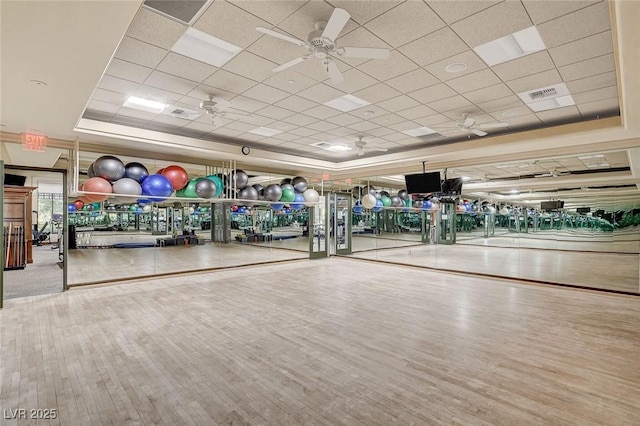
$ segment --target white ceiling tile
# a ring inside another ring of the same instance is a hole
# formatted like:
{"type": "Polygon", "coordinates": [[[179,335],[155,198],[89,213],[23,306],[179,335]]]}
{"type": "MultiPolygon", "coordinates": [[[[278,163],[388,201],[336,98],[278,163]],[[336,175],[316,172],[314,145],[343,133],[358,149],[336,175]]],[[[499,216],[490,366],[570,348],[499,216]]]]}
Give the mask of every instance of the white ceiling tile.
{"type": "Polygon", "coordinates": [[[361,1],[345,0],[329,0],[330,4],[335,7],[342,8],[348,11],[354,21],[361,25],[382,14],[401,3],[401,0],[386,0],[382,1],[374,0],[361,1]]]}
{"type": "Polygon", "coordinates": [[[316,120],[318,119],[302,114],[295,114],[293,115],[283,119],[282,121],[300,126],[306,126],[319,120],[316,120]]]}
{"type": "Polygon", "coordinates": [[[476,72],[487,68],[486,64],[478,57],[475,52],[471,50],[468,50],[462,53],[434,63],[426,67],[425,69],[439,80],[444,81],[462,77],[462,76],[476,72]],[[446,71],[446,66],[457,63],[461,63],[466,64],[467,68],[460,72],[452,73],[446,71]]]}
{"type": "Polygon", "coordinates": [[[355,110],[350,111],[350,114],[364,120],[369,120],[373,118],[388,114],[389,112],[375,105],[369,105],[355,110]]]}
{"type": "Polygon", "coordinates": [[[377,137],[383,137],[392,134],[397,133],[395,130],[384,127],[380,127],[378,128],[367,131],[367,134],[377,137]]]}
{"type": "Polygon", "coordinates": [[[193,27],[197,29],[220,39],[242,48],[246,48],[263,34],[255,30],[256,26],[270,26],[267,22],[228,2],[224,1],[214,1],[195,23],[193,27]]]}
{"type": "Polygon", "coordinates": [[[177,127],[181,127],[185,125],[190,122],[190,120],[186,120],[171,116],[169,115],[159,114],[154,117],[152,121],[155,122],[169,125],[177,127]]]}
{"type": "Polygon", "coordinates": [[[183,96],[180,94],[161,89],[161,88],[152,87],[144,85],[140,85],[133,94],[136,96],[155,101],[166,103],[170,103],[179,101],[183,96]]]}
{"type": "Polygon", "coordinates": [[[256,128],[259,127],[270,127],[275,120],[271,118],[266,117],[254,114],[248,115],[242,114],[238,114],[234,113],[234,110],[229,110],[224,117],[229,118],[249,124],[253,124],[256,128]]]}
{"type": "Polygon", "coordinates": [[[464,96],[471,102],[476,104],[512,95],[513,93],[505,84],[501,83],[494,85],[490,86],[480,89],[464,93],[464,96]]]}
{"type": "Polygon", "coordinates": [[[361,90],[353,93],[357,97],[373,104],[374,103],[397,96],[401,94],[400,92],[382,83],[379,83],[361,90]]]}
{"type": "Polygon", "coordinates": [[[531,114],[533,112],[526,106],[520,103],[520,105],[502,109],[495,108],[490,111],[484,110],[489,112],[491,116],[495,118],[496,120],[510,123],[512,118],[526,116],[531,114]]]}
{"type": "MultiPolygon", "coordinates": [[[[382,138],[388,141],[393,142],[399,141],[407,138],[407,135],[404,134],[399,131],[393,130],[393,133],[385,136],[382,138]]],[[[421,126],[417,125],[413,128],[419,127],[421,126]]]]}
{"type": "Polygon", "coordinates": [[[619,107],[618,98],[613,98],[589,103],[581,104],[577,106],[583,117],[588,118],[596,118],[603,113],[608,113],[612,112],[619,111],[619,107]]]}
{"type": "Polygon", "coordinates": [[[456,92],[444,83],[440,83],[432,86],[421,89],[414,92],[408,93],[408,95],[420,102],[424,104],[428,104],[435,101],[446,98],[456,95],[456,92]]]}
{"type": "Polygon", "coordinates": [[[268,104],[272,104],[289,96],[289,93],[283,91],[264,84],[259,84],[249,89],[241,95],[264,102],[268,104]]]}
{"type": "Polygon", "coordinates": [[[386,84],[403,93],[411,95],[411,92],[422,90],[430,86],[437,84],[440,81],[423,69],[418,69],[396,77],[386,81],[386,84]]]}
{"type": "Polygon", "coordinates": [[[394,114],[387,114],[379,117],[375,117],[368,120],[373,123],[377,124],[381,126],[387,126],[398,123],[407,121],[407,119],[401,116],[394,114]]]}
{"type": "MultiPolygon", "coordinates": [[[[382,48],[389,48],[391,47],[364,27],[359,27],[354,30],[338,38],[336,42],[339,47],[359,47],[382,48]]],[[[368,59],[358,58],[347,58],[343,56],[340,56],[340,60],[352,66],[356,66],[368,61],[368,59]]],[[[353,4],[357,2],[349,2],[353,4]]]]}
{"type": "Polygon", "coordinates": [[[317,81],[303,74],[297,72],[292,69],[287,69],[277,73],[273,73],[272,77],[267,78],[263,83],[287,92],[291,94],[295,94],[316,84],[317,81]]]}
{"type": "Polygon", "coordinates": [[[561,83],[563,80],[557,70],[553,69],[529,76],[523,77],[506,83],[515,94],[552,85],[561,83]]]}
{"type": "MultiPolygon", "coordinates": [[[[247,48],[248,51],[268,60],[278,64],[283,64],[297,58],[309,53],[307,49],[288,42],[278,38],[261,33],[259,33],[261,37],[247,48]]],[[[275,31],[290,36],[276,29],[275,31]]]]}
{"type": "Polygon", "coordinates": [[[240,139],[245,140],[256,142],[267,138],[266,136],[249,133],[245,133],[241,135],[240,134],[240,139]]]}
{"type": "Polygon", "coordinates": [[[217,68],[199,61],[177,54],[173,52],[169,52],[169,53],[158,66],[157,70],[193,81],[200,82],[204,80],[217,70],[217,68]]]}
{"type": "Polygon", "coordinates": [[[381,127],[376,124],[368,121],[363,121],[356,123],[346,126],[349,128],[356,131],[363,132],[369,130],[375,129],[379,127],[381,127]]]}
{"type": "Polygon", "coordinates": [[[228,127],[224,127],[222,128],[218,127],[211,133],[214,135],[224,136],[231,137],[236,137],[244,133],[245,131],[240,130],[236,130],[228,127]]]}
{"type": "Polygon", "coordinates": [[[152,44],[165,49],[170,49],[186,30],[187,26],[174,20],[157,13],[146,8],[141,8],[127,31],[127,36],[152,44]]]}
{"type": "Polygon", "coordinates": [[[395,112],[418,106],[420,105],[420,103],[409,97],[405,95],[402,95],[397,97],[380,102],[376,105],[386,110],[391,112],[395,112]]]}
{"type": "Polygon", "coordinates": [[[361,120],[361,119],[352,115],[344,113],[341,114],[334,117],[327,118],[326,121],[342,126],[344,126],[355,123],[361,120]]]}
{"type": "Polygon", "coordinates": [[[459,93],[465,93],[500,83],[500,79],[495,75],[491,69],[484,69],[480,71],[447,81],[447,85],[448,85],[459,93]]]}
{"type": "Polygon", "coordinates": [[[510,95],[505,97],[481,103],[477,103],[477,106],[485,111],[490,113],[492,112],[505,110],[525,106],[521,100],[518,96],[514,95],[510,95]]]}
{"type": "Polygon", "coordinates": [[[90,101],[87,107],[88,110],[92,110],[111,113],[114,114],[120,109],[121,105],[100,101],[95,99],[90,101]]]}
{"type": "Polygon", "coordinates": [[[598,101],[609,99],[617,98],[618,95],[617,86],[610,86],[608,87],[602,88],[584,92],[572,95],[574,100],[577,105],[598,101]]]}
{"type": "MultiPolygon", "coordinates": [[[[306,40],[309,33],[315,30],[314,24],[319,21],[328,21],[332,13],[334,8],[322,1],[309,1],[278,24],[278,28],[302,40],[306,40]]],[[[346,34],[358,27],[354,20],[350,20],[340,34],[341,35],[346,34]]]]}
{"type": "Polygon", "coordinates": [[[204,81],[204,84],[216,88],[224,90],[224,91],[236,94],[240,94],[252,87],[256,84],[256,82],[247,78],[241,76],[222,69],[220,69],[204,81]]]}
{"type": "MultiPolygon", "coordinates": [[[[420,127],[416,122],[412,121],[406,121],[398,123],[397,123],[387,126],[385,126],[400,132],[401,132],[413,129],[420,127]]],[[[406,134],[402,136],[406,137],[406,134]]]]}
{"type": "Polygon", "coordinates": [[[272,105],[266,107],[255,112],[258,114],[271,118],[275,120],[280,120],[294,114],[294,112],[272,105]]]}
{"type": "Polygon", "coordinates": [[[399,51],[422,67],[463,52],[470,49],[448,26],[409,43],[399,48],[399,51]]]}
{"type": "Polygon", "coordinates": [[[452,29],[472,48],[507,35],[529,27],[533,25],[528,15],[521,2],[517,1],[504,1],[504,2],[483,10],[469,17],[455,23],[451,25],[452,29]]]}
{"type": "Polygon", "coordinates": [[[434,31],[445,26],[444,22],[423,2],[413,1],[407,1],[372,20],[365,24],[364,26],[393,47],[398,47],[434,31]]]}
{"type": "Polygon", "coordinates": [[[102,77],[98,87],[102,89],[125,94],[132,95],[140,85],[137,83],[119,78],[107,75],[102,77]]]}
{"type": "Polygon", "coordinates": [[[307,137],[309,136],[317,133],[317,131],[303,127],[298,127],[287,132],[301,137],[307,137]]]}
{"type": "Polygon", "coordinates": [[[537,25],[538,30],[543,41],[548,49],[557,46],[611,29],[610,21],[609,6],[607,1],[603,1],[544,23],[537,25]]]}
{"type": "Polygon", "coordinates": [[[113,58],[109,66],[105,72],[105,74],[138,83],[142,83],[149,75],[153,69],[115,58],[113,58]]]}
{"type": "Polygon", "coordinates": [[[338,126],[332,123],[331,123],[324,121],[319,121],[314,123],[313,123],[306,126],[308,128],[313,130],[317,130],[319,132],[323,132],[337,128],[338,126]]]}
{"type": "Polygon", "coordinates": [[[549,49],[549,52],[556,66],[562,66],[611,53],[613,50],[611,30],[604,32],[568,43],[549,49]]]}
{"type": "Polygon", "coordinates": [[[127,100],[128,96],[125,94],[115,92],[99,88],[95,90],[93,95],[92,100],[100,101],[118,105],[121,106],[127,100]]]}
{"type": "Polygon", "coordinates": [[[234,93],[227,92],[223,90],[206,85],[202,84],[197,86],[191,91],[187,95],[191,98],[200,100],[198,103],[204,100],[207,100],[210,95],[212,95],[218,98],[229,100],[236,96],[234,93]]]}
{"type": "Polygon", "coordinates": [[[195,88],[198,84],[195,82],[178,77],[158,71],[153,71],[145,81],[144,84],[148,86],[160,88],[169,91],[185,95],[195,88]]]}
{"type": "Polygon", "coordinates": [[[560,73],[565,81],[569,81],[576,80],[595,75],[615,70],[615,66],[613,54],[608,54],[599,57],[579,62],[559,68],[560,73]]]}
{"type": "Polygon", "coordinates": [[[355,135],[356,135],[360,132],[346,127],[338,127],[340,128],[333,129],[326,132],[327,133],[335,136],[344,137],[355,135]]]}
{"type": "Polygon", "coordinates": [[[396,50],[391,50],[389,58],[382,60],[371,60],[357,67],[360,70],[380,81],[384,81],[416,69],[418,67],[415,63],[408,59],[401,53],[396,50]]]}
{"type": "Polygon", "coordinates": [[[325,83],[345,93],[353,93],[376,84],[379,82],[375,79],[370,77],[357,69],[353,68],[343,72],[344,79],[345,80],[339,83],[335,83],[329,80],[325,83]]]}
{"type": "Polygon", "coordinates": [[[172,103],[174,105],[179,107],[183,107],[192,109],[196,109],[199,108],[200,104],[204,98],[203,99],[195,98],[192,97],[187,95],[180,98],[178,102],[172,103]]]}
{"type": "Polygon", "coordinates": [[[252,113],[267,106],[267,104],[263,102],[250,98],[245,97],[241,95],[234,97],[231,101],[232,107],[238,110],[250,113],[252,113]]]}
{"type": "Polygon", "coordinates": [[[202,131],[206,133],[212,132],[216,130],[216,127],[211,124],[203,123],[195,121],[194,121],[187,123],[184,127],[189,129],[202,131]]]}
{"type": "Polygon", "coordinates": [[[419,118],[424,117],[435,114],[437,112],[424,105],[420,105],[410,108],[396,112],[400,116],[404,117],[406,119],[413,120],[419,118]]]}
{"type": "Polygon", "coordinates": [[[317,83],[317,84],[297,93],[297,95],[306,99],[319,103],[324,103],[337,98],[344,96],[344,92],[335,88],[328,86],[323,83],[317,83]]]}
{"type": "Polygon", "coordinates": [[[277,105],[276,106],[287,109],[292,111],[299,112],[305,111],[318,105],[317,103],[300,97],[295,95],[292,95],[274,104],[277,105]]]}
{"type": "Polygon", "coordinates": [[[282,134],[274,135],[273,138],[281,140],[288,142],[296,140],[299,140],[300,136],[288,133],[280,133],[282,134]]]}
{"type": "Polygon", "coordinates": [[[305,111],[304,110],[304,114],[314,117],[321,120],[341,114],[342,112],[333,108],[328,107],[324,105],[319,105],[305,111]]]}
{"type": "Polygon", "coordinates": [[[566,83],[570,93],[574,94],[586,91],[610,86],[617,85],[617,77],[615,71],[608,72],[577,80],[574,80],[566,83]]]}
{"type": "MultiPolygon", "coordinates": [[[[244,133],[255,129],[256,127],[253,125],[246,123],[235,121],[230,121],[223,127],[226,129],[230,129],[239,131],[244,133]]],[[[230,120],[226,118],[225,118],[225,120],[230,120]]]]}
{"type": "Polygon", "coordinates": [[[116,115],[135,118],[148,121],[152,120],[158,114],[131,108],[125,107],[121,107],[116,115]]]}
{"type": "Polygon", "coordinates": [[[453,23],[483,10],[501,2],[503,0],[484,1],[486,0],[468,1],[443,1],[439,0],[435,1],[431,0],[426,2],[443,20],[449,24],[453,23]]]}
{"type": "Polygon", "coordinates": [[[529,0],[522,0],[525,7],[531,18],[535,24],[539,24],[591,5],[602,0],[582,0],[578,1],[574,0],[557,0],[551,1],[529,0]]]}
{"type": "Polygon", "coordinates": [[[439,112],[444,112],[466,107],[471,108],[474,106],[462,96],[457,95],[452,97],[429,103],[429,107],[439,112]]]}
{"type": "Polygon", "coordinates": [[[538,112],[536,114],[541,121],[546,124],[553,124],[565,122],[571,119],[580,117],[581,116],[576,106],[570,106],[568,107],[538,112]]]}
{"type": "Polygon", "coordinates": [[[503,81],[509,81],[529,75],[534,74],[555,68],[555,65],[547,51],[542,51],[493,66],[492,69],[503,81]]]}
{"type": "MultiPolygon", "coordinates": [[[[460,122],[464,121],[464,117],[468,116],[474,119],[479,123],[482,121],[477,121],[476,117],[480,117],[487,116],[487,114],[484,114],[482,110],[474,106],[466,106],[459,108],[455,109],[442,113],[446,116],[452,120],[460,122]]],[[[494,121],[491,117],[490,119],[484,121],[494,121]]]]}
{"type": "Polygon", "coordinates": [[[305,3],[301,1],[283,1],[279,0],[275,1],[267,0],[256,1],[236,0],[231,0],[230,3],[245,10],[250,13],[263,19],[274,25],[276,25],[294,12],[305,3]]]}
{"type": "Polygon", "coordinates": [[[129,37],[124,37],[119,46],[115,54],[115,57],[150,68],[155,68],[169,51],[129,37]]]}
{"type": "Polygon", "coordinates": [[[246,51],[242,51],[222,67],[226,70],[236,74],[244,76],[256,81],[262,81],[272,76],[272,69],[276,68],[279,65],[246,51]]]}

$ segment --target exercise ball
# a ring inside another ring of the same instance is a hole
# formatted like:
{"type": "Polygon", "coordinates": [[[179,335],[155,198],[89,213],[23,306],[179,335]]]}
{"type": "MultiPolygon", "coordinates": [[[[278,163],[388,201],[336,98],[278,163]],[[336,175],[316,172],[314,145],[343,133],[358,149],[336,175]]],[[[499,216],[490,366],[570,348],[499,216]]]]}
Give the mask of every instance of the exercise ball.
{"type": "Polygon", "coordinates": [[[377,191],[373,192],[373,194],[377,200],[381,200],[382,198],[381,194],[377,191]]]}
{"type": "Polygon", "coordinates": [[[292,179],[290,178],[285,178],[281,180],[280,184],[281,186],[287,184],[291,184],[292,179]]]}
{"type": "Polygon", "coordinates": [[[236,170],[232,172],[232,181],[234,184],[235,189],[240,189],[245,187],[248,183],[248,176],[244,171],[240,170],[236,170]]]}
{"type": "Polygon", "coordinates": [[[377,212],[381,212],[383,209],[383,205],[382,200],[376,200],[376,203],[372,210],[377,213],[377,212]]]}
{"type": "Polygon", "coordinates": [[[147,199],[139,198],[141,199],[137,199],[136,201],[138,204],[142,204],[142,205],[151,203],[151,200],[147,199]]]}
{"type": "Polygon", "coordinates": [[[68,212],[73,212],[77,211],[77,209],[74,203],[69,203],[68,206],[68,212]]]}
{"type": "Polygon", "coordinates": [[[456,212],[459,213],[465,213],[466,211],[466,209],[464,205],[457,205],[456,208],[456,212]]]}
{"type": "MultiPolygon", "coordinates": [[[[94,177],[87,180],[83,185],[83,190],[87,192],[93,192],[97,193],[108,194],[112,193],[112,188],[110,182],[100,177],[94,177]]],[[[93,202],[100,201],[104,201],[108,199],[108,195],[102,195],[86,194],[84,197],[93,202]]]]}
{"type": "Polygon", "coordinates": [[[394,207],[402,207],[403,205],[403,200],[399,197],[396,195],[390,197],[391,201],[391,206],[394,207]]]}
{"type": "Polygon", "coordinates": [[[284,183],[286,184],[281,184],[281,189],[283,190],[288,189],[292,191],[296,191],[295,190],[292,184],[288,183],[284,183]]]}
{"type": "Polygon", "coordinates": [[[423,201],[421,200],[414,200],[412,204],[413,207],[419,209],[423,207],[423,201]]]}
{"type": "Polygon", "coordinates": [[[427,210],[432,209],[433,205],[433,203],[429,200],[425,200],[427,201],[423,201],[423,206],[421,207],[425,210],[427,210]]]}
{"type": "Polygon", "coordinates": [[[149,204],[147,204],[143,206],[142,209],[143,212],[147,213],[151,211],[151,205],[149,204]]]}
{"type": "Polygon", "coordinates": [[[238,206],[237,213],[242,214],[244,214],[246,212],[246,208],[244,206],[240,206],[239,208],[238,206]]]}
{"type": "Polygon", "coordinates": [[[146,167],[140,163],[136,162],[130,162],[125,165],[125,177],[132,179],[140,183],[149,175],[149,173],[146,167]]]}
{"type": "Polygon", "coordinates": [[[93,211],[94,209],[93,204],[86,204],[83,208],[84,211],[93,211]]]}
{"type": "Polygon", "coordinates": [[[302,208],[304,204],[304,198],[302,194],[296,193],[293,201],[290,205],[291,210],[298,210],[302,208]]]}
{"type": "Polygon", "coordinates": [[[196,192],[196,186],[198,179],[191,179],[184,188],[176,192],[176,196],[180,197],[189,198],[197,198],[198,196],[196,192]]]}
{"type": "Polygon", "coordinates": [[[315,189],[311,188],[310,188],[305,191],[302,193],[306,205],[311,205],[316,204],[319,200],[320,197],[318,193],[315,189]]]}
{"type": "Polygon", "coordinates": [[[112,184],[112,188],[114,193],[118,194],[135,195],[142,195],[142,189],[139,183],[134,179],[125,177],[118,180],[112,184]]]}
{"type": "Polygon", "coordinates": [[[368,193],[362,197],[361,202],[363,207],[367,209],[372,209],[376,204],[376,200],[375,196],[369,193],[368,193]]]}
{"type": "Polygon", "coordinates": [[[84,202],[78,199],[74,201],[73,204],[75,206],[76,210],[81,210],[83,208],[84,204],[84,202]]]}
{"type": "Polygon", "coordinates": [[[102,156],[93,162],[93,170],[96,176],[105,179],[110,182],[113,182],[125,176],[125,166],[121,160],[114,156],[106,155],[107,156],[102,156]]]}
{"type": "Polygon", "coordinates": [[[308,184],[305,178],[298,176],[292,179],[291,183],[293,186],[295,191],[299,193],[302,193],[308,189],[308,184]]]}
{"type": "Polygon", "coordinates": [[[357,199],[359,199],[361,196],[361,192],[362,188],[358,186],[351,188],[351,190],[352,196],[357,199]]]}
{"type": "Polygon", "coordinates": [[[390,197],[386,196],[382,196],[380,200],[381,201],[383,206],[386,207],[390,207],[392,203],[390,197]]]}
{"type": "Polygon", "coordinates": [[[282,210],[284,208],[284,204],[276,203],[270,205],[273,210],[282,210]]]}
{"type": "Polygon", "coordinates": [[[96,176],[95,172],[93,168],[93,164],[92,162],[88,168],[87,173],[89,178],[93,177],[97,177],[96,176]]]}
{"type": "Polygon", "coordinates": [[[362,214],[363,212],[363,207],[360,200],[357,200],[354,204],[352,208],[353,213],[358,214],[362,214]]]}
{"type": "Polygon", "coordinates": [[[409,199],[409,195],[407,191],[404,189],[402,190],[400,190],[397,195],[403,200],[405,201],[409,199]]]}
{"type": "MultiPolygon", "coordinates": [[[[173,191],[173,187],[170,181],[165,176],[158,174],[153,174],[144,179],[141,186],[142,188],[142,192],[144,195],[148,195],[156,197],[163,197],[165,198],[171,196],[173,191]]],[[[152,198],[153,201],[162,201],[165,199],[152,198]]]]}
{"type": "Polygon", "coordinates": [[[99,210],[101,206],[102,205],[98,202],[95,202],[93,203],[92,204],[94,210],[99,210]]]}
{"type": "MultiPolygon", "coordinates": [[[[197,197],[206,199],[211,198],[215,195],[216,191],[216,185],[211,179],[201,178],[196,181],[195,190],[197,197]]],[[[164,170],[166,174],[168,168],[164,170]]]]}
{"type": "Polygon", "coordinates": [[[219,197],[222,193],[224,189],[224,186],[223,181],[219,176],[215,175],[210,175],[205,178],[210,180],[215,184],[216,188],[216,193],[215,191],[214,197],[219,197]]]}
{"type": "Polygon", "coordinates": [[[133,204],[129,206],[128,210],[133,212],[137,211],[138,207],[136,204],[133,204]]]}
{"type": "MultiPolygon", "coordinates": [[[[184,188],[189,180],[188,175],[184,168],[177,165],[171,165],[165,168],[164,168],[161,174],[167,178],[171,183],[174,190],[178,190],[184,188]]],[[[209,197],[202,197],[205,198],[211,198],[209,197]]]]}
{"type": "Polygon", "coordinates": [[[240,190],[240,191],[238,195],[238,198],[244,200],[258,200],[258,192],[254,187],[250,186],[247,186],[240,190]]]}
{"type": "Polygon", "coordinates": [[[380,191],[380,195],[383,197],[389,197],[391,196],[389,192],[385,191],[380,191]]]}
{"type": "Polygon", "coordinates": [[[376,192],[375,188],[372,186],[367,185],[367,186],[362,187],[361,192],[361,196],[364,196],[368,194],[371,194],[375,196],[376,192]]]}
{"type": "Polygon", "coordinates": [[[286,203],[294,201],[295,197],[295,192],[293,189],[287,188],[283,188],[282,190],[282,194],[280,200],[281,201],[286,203]]]}
{"type": "Polygon", "coordinates": [[[264,195],[264,186],[258,183],[251,186],[255,189],[257,189],[256,190],[258,194],[258,199],[263,199],[264,195]]]}
{"type": "Polygon", "coordinates": [[[282,195],[282,190],[280,186],[276,184],[269,184],[264,190],[264,198],[269,201],[279,201],[282,195]]]}

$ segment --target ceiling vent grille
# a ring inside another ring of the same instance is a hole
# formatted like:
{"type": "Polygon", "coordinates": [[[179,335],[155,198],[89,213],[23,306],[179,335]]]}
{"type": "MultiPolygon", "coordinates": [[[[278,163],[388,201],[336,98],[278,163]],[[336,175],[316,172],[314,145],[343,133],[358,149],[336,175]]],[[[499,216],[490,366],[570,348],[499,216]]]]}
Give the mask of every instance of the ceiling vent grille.
{"type": "Polygon", "coordinates": [[[201,11],[207,3],[207,0],[145,0],[144,4],[149,7],[166,15],[188,24],[201,14],[201,11]]]}
{"type": "Polygon", "coordinates": [[[555,88],[553,87],[549,87],[551,88],[547,88],[528,93],[529,96],[532,101],[535,101],[544,99],[557,96],[558,94],[555,88]]]}
{"type": "Polygon", "coordinates": [[[163,112],[163,114],[187,120],[194,120],[202,115],[202,111],[195,110],[191,110],[186,108],[168,105],[163,112]]]}

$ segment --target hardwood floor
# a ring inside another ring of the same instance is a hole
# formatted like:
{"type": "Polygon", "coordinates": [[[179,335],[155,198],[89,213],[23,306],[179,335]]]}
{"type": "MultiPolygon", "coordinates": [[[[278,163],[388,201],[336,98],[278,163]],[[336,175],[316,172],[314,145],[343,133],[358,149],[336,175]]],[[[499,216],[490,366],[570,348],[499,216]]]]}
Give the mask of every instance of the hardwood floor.
{"type": "MultiPolygon", "coordinates": [[[[335,258],[261,266],[70,291],[65,293],[8,300],[0,314],[0,406],[8,409],[57,408],[58,418],[42,424],[82,425],[97,424],[305,425],[552,424],[640,424],[638,355],[640,351],[640,298],[471,277],[346,259],[335,258]]],[[[35,424],[3,420],[3,424],[35,424]]]]}

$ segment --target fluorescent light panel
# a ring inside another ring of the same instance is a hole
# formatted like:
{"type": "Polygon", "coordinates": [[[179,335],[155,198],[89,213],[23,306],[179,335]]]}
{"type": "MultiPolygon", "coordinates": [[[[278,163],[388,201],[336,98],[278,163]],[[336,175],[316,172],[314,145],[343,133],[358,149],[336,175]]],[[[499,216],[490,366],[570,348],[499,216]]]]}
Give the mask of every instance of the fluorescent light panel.
{"type": "Polygon", "coordinates": [[[325,105],[343,112],[348,112],[368,105],[371,103],[352,95],[348,94],[343,96],[324,103],[325,105]]]}
{"type": "Polygon", "coordinates": [[[510,34],[506,36],[483,44],[473,49],[488,66],[492,66],[515,59],[543,50],[546,48],[540,36],[536,27],[532,26],[523,30],[510,34]]]}
{"type": "Polygon", "coordinates": [[[416,137],[418,137],[437,133],[436,131],[430,128],[426,127],[421,127],[417,128],[408,130],[401,132],[409,136],[416,137]]]}
{"type": "Polygon", "coordinates": [[[575,105],[575,102],[570,94],[566,96],[560,97],[545,100],[528,104],[528,107],[535,112],[537,112],[565,107],[575,105]]]}
{"type": "Polygon", "coordinates": [[[241,48],[203,32],[190,27],[174,45],[171,50],[180,54],[217,67],[221,67],[242,50],[241,48]]]}
{"type": "Polygon", "coordinates": [[[325,148],[326,150],[334,152],[341,152],[345,151],[352,150],[352,148],[348,146],[342,145],[332,145],[330,146],[325,148]]]}
{"type": "Polygon", "coordinates": [[[123,106],[144,111],[148,112],[159,113],[163,112],[166,107],[166,104],[159,102],[146,99],[134,96],[130,96],[127,100],[123,105],[123,106]]]}
{"type": "Polygon", "coordinates": [[[247,132],[253,134],[260,135],[268,137],[273,136],[277,134],[282,133],[281,131],[265,127],[260,127],[247,132]]]}
{"type": "Polygon", "coordinates": [[[525,92],[517,93],[520,98],[532,111],[536,112],[553,109],[566,107],[567,106],[575,105],[575,102],[570,93],[568,88],[565,83],[560,83],[555,85],[542,88],[535,89],[525,92]]]}

